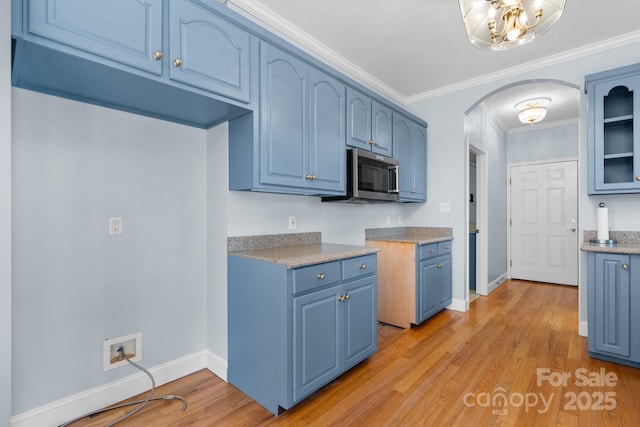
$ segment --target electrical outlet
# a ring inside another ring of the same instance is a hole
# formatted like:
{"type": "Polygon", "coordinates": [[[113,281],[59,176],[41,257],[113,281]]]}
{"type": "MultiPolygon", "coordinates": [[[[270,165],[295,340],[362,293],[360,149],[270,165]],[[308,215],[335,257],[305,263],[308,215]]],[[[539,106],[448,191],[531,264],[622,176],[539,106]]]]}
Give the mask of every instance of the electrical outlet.
{"type": "Polygon", "coordinates": [[[296,217],[294,216],[289,216],[288,223],[288,227],[291,231],[292,230],[296,229],[296,217]]]}
{"type": "Polygon", "coordinates": [[[142,335],[140,332],[120,337],[104,340],[103,345],[103,370],[105,371],[129,364],[125,358],[121,359],[118,350],[121,346],[123,348],[124,352],[131,361],[135,362],[142,359],[142,335]]]}
{"type": "Polygon", "coordinates": [[[109,217],[108,218],[108,234],[111,235],[122,235],[122,217],[118,216],[111,216],[109,217]]]}

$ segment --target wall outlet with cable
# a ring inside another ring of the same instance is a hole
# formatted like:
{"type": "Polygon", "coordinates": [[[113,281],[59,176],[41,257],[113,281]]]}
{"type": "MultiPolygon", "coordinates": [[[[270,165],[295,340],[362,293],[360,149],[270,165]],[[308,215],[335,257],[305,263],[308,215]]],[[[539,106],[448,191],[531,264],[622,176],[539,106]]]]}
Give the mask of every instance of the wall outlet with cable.
{"type": "Polygon", "coordinates": [[[121,349],[131,361],[135,362],[142,359],[142,333],[140,332],[116,338],[105,339],[103,343],[103,371],[109,370],[129,364],[127,361],[120,352],[121,349]]]}

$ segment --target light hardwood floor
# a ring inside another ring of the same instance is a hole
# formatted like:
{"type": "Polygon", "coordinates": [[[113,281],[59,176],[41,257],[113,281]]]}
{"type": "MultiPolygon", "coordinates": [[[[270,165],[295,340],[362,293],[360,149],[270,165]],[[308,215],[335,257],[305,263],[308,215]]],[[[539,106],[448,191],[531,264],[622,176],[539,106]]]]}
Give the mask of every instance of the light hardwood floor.
{"type": "MultiPolygon", "coordinates": [[[[205,370],[193,374],[158,388],[156,395],[180,394],[188,400],[189,408],[183,414],[180,401],[156,401],[119,426],[259,426],[265,425],[366,426],[640,426],[640,370],[589,358],[586,338],[578,336],[578,288],[519,281],[508,281],[489,296],[477,298],[466,313],[445,310],[419,327],[404,329],[379,325],[379,349],[377,353],[279,417],[275,417],[236,389],[205,370]],[[579,384],[583,376],[602,374],[617,377],[616,385],[602,386],[579,384]],[[564,385],[546,380],[540,369],[548,369],[554,381],[561,374],[570,374],[564,385]],[[500,405],[500,395],[506,396],[507,406],[500,405]]],[[[124,414],[121,410],[76,422],[72,426],[101,426],[124,414]]]]}

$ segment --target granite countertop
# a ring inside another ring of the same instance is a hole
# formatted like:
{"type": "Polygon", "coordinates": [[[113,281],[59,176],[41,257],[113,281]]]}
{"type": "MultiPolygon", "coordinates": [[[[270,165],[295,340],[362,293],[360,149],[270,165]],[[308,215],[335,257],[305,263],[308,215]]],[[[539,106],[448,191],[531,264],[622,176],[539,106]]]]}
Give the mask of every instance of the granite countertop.
{"type": "Polygon", "coordinates": [[[320,233],[298,233],[294,234],[285,234],[260,236],[228,237],[228,255],[237,256],[281,264],[285,264],[287,269],[291,269],[311,265],[344,259],[376,253],[379,249],[366,246],[322,243],[320,233]]]}
{"type": "Polygon", "coordinates": [[[396,227],[394,228],[383,228],[369,229],[365,230],[365,236],[366,240],[371,240],[397,242],[415,243],[420,245],[445,241],[453,239],[453,232],[452,228],[440,227],[396,227]]]}
{"type": "Polygon", "coordinates": [[[584,240],[580,246],[580,250],[587,252],[598,252],[622,254],[640,255],[640,232],[618,231],[610,231],[610,238],[617,241],[618,243],[614,245],[607,245],[594,243],[590,243],[590,240],[596,238],[596,231],[584,231],[584,240]]]}

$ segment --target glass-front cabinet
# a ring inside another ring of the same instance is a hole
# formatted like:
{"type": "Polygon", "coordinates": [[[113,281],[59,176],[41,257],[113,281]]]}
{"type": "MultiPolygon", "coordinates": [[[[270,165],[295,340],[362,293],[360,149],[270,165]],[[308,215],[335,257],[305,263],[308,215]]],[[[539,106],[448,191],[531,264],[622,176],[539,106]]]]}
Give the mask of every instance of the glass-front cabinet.
{"type": "Polygon", "coordinates": [[[588,133],[589,155],[589,179],[588,186],[589,194],[640,193],[640,133],[638,115],[640,111],[640,64],[592,75],[585,77],[589,104],[589,124],[588,133]]]}

